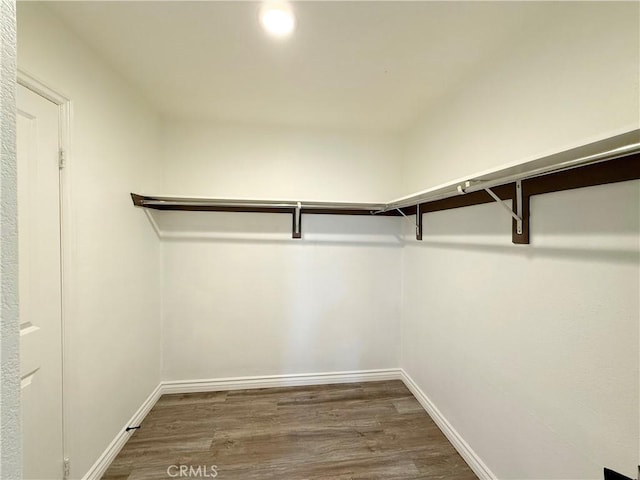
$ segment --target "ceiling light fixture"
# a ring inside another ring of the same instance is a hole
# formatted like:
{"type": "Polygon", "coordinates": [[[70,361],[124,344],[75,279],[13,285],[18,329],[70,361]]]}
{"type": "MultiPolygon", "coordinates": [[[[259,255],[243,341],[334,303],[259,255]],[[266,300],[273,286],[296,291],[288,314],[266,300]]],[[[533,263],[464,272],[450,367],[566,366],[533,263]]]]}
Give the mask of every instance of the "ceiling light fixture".
{"type": "Polygon", "coordinates": [[[261,8],[259,14],[260,23],[267,32],[272,35],[278,37],[285,37],[290,35],[295,28],[296,22],[292,8],[287,2],[266,2],[261,8]]]}

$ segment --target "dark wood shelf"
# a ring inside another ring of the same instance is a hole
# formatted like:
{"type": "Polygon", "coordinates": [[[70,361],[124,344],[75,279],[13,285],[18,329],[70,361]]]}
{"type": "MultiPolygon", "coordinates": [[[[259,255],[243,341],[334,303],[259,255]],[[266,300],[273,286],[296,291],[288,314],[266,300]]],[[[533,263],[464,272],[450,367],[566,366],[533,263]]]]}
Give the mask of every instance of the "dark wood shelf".
{"type": "Polygon", "coordinates": [[[640,179],[640,130],[635,130],[614,137],[556,154],[494,171],[462,183],[454,182],[386,203],[358,203],[280,200],[263,200],[154,196],[131,193],[134,205],[149,209],[164,210],[217,212],[283,213],[292,215],[292,238],[301,238],[302,215],[311,214],[335,215],[404,216],[416,215],[416,239],[421,240],[423,229],[423,214],[432,212],[499,201],[512,200],[512,213],[512,242],[518,244],[528,244],[530,235],[529,214],[531,196],[585,187],[640,179]]]}

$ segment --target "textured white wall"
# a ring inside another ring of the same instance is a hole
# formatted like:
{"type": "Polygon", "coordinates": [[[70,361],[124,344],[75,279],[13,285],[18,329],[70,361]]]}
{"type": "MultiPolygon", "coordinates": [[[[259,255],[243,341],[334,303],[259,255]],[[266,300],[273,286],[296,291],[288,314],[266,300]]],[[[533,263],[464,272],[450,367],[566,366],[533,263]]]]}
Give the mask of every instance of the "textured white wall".
{"type": "Polygon", "coordinates": [[[17,231],[15,133],[16,28],[15,21],[15,3],[11,0],[1,0],[0,5],[0,142],[2,146],[0,153],[0,301],[0,365],[0,478],[16,480],[21,478],[21,463],[19,401],[19,333],[17,299],[17,231]]]}
{"type": "Polygon", "coordinates": [[[639,393],[639,252],[640,182],[635,181],[532,197],[532,245],[519,247],[510,243],[511,220],[496,203],[424,215],[424,242],[410,241],[404,250],[404,291],[401,364],[499,479],[598,479],[606,465],[634,478],[637,469],[639,393]]]}
{"type": "Polygon", "coordinates": [[[638,40],[640,33],[640,4],[636,2],[548,2],[543,15],[530,20],[529,27],[483,64],[469,78],[427,111],[424,117],[406,136],[402,190],[406,194],[507,164],[539,157],[640,127],[640,44],[638,40]]]}
{"type": "Polygon", "coordinates": [[[194,121],[165,121],[163,131],[164,188],[166,193],[196,196],[266,198],[371,202],[384,202],[399,194],[399,173],[397,166],[401,146],[396,136],[390,134],[284,128],[249,125],[219,124],[194,121]]]}
{"type": "Polygon", "coordinates": [[[18,6],[18,40],[19,66],[72,99],[72,142],[66,174],[70,188],[70,209],[64,213],[69,223],[67,243],[71,254],[65,276],[70,301],[66,308],[65,329],[65,421],[66,453],[71,459],[72,477],[77,478],[84,474],[160,381],[160,365],[159,244],[142,211],[132,207],[128,192],[143,190],[155,191],[160,188],[160,171],[157,163],[159,132],[157,119],[137,93],[108,68],[43,5],[25,2],[18,6]]]}

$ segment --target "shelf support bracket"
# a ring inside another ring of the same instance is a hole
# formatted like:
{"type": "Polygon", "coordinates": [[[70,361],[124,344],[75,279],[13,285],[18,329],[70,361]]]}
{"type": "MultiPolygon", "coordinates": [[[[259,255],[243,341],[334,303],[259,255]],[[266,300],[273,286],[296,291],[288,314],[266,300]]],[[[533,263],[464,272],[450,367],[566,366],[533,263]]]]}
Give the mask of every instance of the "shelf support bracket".
{"type": "Polygon", "coordinates": [[[521,181],[517,180],[516,183],[516,194],[513,203],[516,209],[515,213],[502,199],[501,199],[489,188],[484,189],[495,201],[508,211],[508,213],[512,216],[516,223],[516,230],[517,234],[521,235],[523,230],[522,229],[522,190],[521,181]]]}
{"type": "Polygon", "coordinates": [[[516,213],[520,220],[519,222],[515,220],[513,221],[512,234],[512,242],[515,244],[529,244],[529,235],[530,229],[529,225],[530,205],[530,196],[527,187],[528,184],[526,180],[524,182],[520,180],[515,182],[515,193],[514,200],[516,207],[516,213]]]}
{"type": "Polygon", "coordinates": [[[519,236],[523,234],[523,204],[522,181],[518,179],[515,183],[515,197],[514,199],[516,211],[516,232],[519,236]]]}
{"type": "MultiPolygon", "coordinates": [[[[422,214],[420,208],[420,204],[416,204],[416,218],[415,222],[416,234],[416,240],[422,240],[422,214]]],[[[399,212],[402,217],[408,218],[406,214],[399,208],[395,209],[399,212]]]]}
{"type": "Polygon", "coordinates": [[[301,239],[301,227],[302,211],[302,207],[301,202],[297,202],[297,206],[293,212],[293,221],[292,238],[297,239],[301,239]]]}

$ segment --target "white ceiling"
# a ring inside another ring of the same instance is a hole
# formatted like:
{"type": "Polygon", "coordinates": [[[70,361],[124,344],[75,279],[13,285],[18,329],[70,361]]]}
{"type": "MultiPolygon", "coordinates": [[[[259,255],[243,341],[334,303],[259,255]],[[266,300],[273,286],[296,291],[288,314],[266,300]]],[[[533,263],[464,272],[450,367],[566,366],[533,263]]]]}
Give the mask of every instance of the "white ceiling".
{"type": "Polygon", "coordinates": [[[367,2],[307,1],[293,3],[299,25],[292,37],[283,41],[268,37],[259,26],[257,18],[259,3],[236,1],[217,2],[153,1],[110,2],[78,1],[48,3],[64,22],[149,99],[163,115],[226,121],[397,131],[407,127],[435,101],[456,85],[473,78],[473,72],[512,44],[545,7],[541,2],[424,2],[377,1],[367,2]]]}

